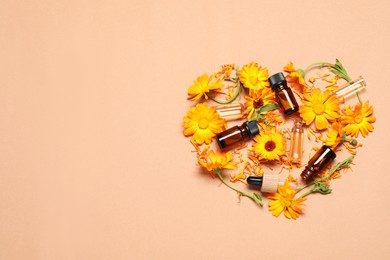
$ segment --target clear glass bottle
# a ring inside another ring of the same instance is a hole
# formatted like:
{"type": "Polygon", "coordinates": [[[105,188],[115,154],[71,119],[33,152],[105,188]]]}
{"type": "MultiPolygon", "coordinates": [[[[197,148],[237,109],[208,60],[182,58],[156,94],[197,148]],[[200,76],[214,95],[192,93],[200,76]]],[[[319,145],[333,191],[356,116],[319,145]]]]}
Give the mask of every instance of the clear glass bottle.
{"type": "Polygon", "coordinates": [[[259,133],[259,128],[256,120],[252,120],[254,121],[249,121],[245,122],[240,126],[235,126],[224,131],[217,135],[217,142],[221,149],[230,148],[234,147],[235,145],[239,144],[243,141],[249,140],[259,133]]]}
{"type": "Polygon", "coordinates": [[[297,102],[291,89],[287,86],[287,82],[282,72],[280,72],[273,75],[269,78],[269,82],[272,89],[277,97],[279,101],[279,104],[284,111],[285,116],[286,115],[290,115],[298,111],[299,111],[299,106],[297,102]]]}
{"type": "Polygon", "coordinates": [[[222,118],[226,120],[226,121],[242,119],[243,117],[244,107],[242,104],[238,103],[230,103],[232,104],[227,104],[215,106],[216,111],[220,116],[222,118]]]}
{"type": "Polygon", "coordinates": [[[294,125],[292,129],[291,141],[290,152],[290,161],[293,163],[301,163],[302,156],[303,152],[303,143],[304,137],[303,139],[304,131],[303,124],[301,119],[297,118],[294,122],[294,125]]]}
{"type": "Polygon", "coordinates": [[[362,76],[358,76],[360,77],[355,80],[347,83],[336,90],[335,89],[334,93],[338,98],[342,99],[347,97],[357,92],[358,92],[366,87],[366,83],[362,76]]]}
{"type": "Polygon", "coordinates": [[[325,169],[328,164],[335,159],[336,155],[334,151],[329,147],[325,145],[321,147],[309,161],[307,165],[301,174],[301,178],[307,183],[313,181],[318,174],[320,172],[324,169],[325,169]]]}

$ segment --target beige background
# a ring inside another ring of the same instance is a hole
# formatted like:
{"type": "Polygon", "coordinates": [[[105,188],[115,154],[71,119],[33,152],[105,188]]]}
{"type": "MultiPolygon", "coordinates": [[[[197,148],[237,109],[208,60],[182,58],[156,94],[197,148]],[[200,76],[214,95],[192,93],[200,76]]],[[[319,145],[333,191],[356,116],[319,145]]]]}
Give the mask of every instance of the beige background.
{"type": "Polygon", "coordinates": [[[390,50],[390,4],[387,0],[367,1],[257,1],[2,1],[0,5],[0,259],[273,259],[384,259],[390,257],[389,238],[389,164],[388,117],[390,50]],[[366,138],[355,162],[354,171],[333,183],[334,193],[328,196],[313,196],[309,198],[304,216],[296,221],[272,217],[266,208],[260,209],[245,198],[238,204],[235,194],[197,170],[189,141],[182,136],[182,118],[191,104],[186,98],[187,88],[196,77],[226,63],[244,64],[253,60],[268,67],[271,73],[277,72],[290,60],[302,67],[319,60],[332,61],[339,57],[352,76],[364,75],[369,87],[362,98],[369,98],[376,111],[375,133],[366,138]]]}

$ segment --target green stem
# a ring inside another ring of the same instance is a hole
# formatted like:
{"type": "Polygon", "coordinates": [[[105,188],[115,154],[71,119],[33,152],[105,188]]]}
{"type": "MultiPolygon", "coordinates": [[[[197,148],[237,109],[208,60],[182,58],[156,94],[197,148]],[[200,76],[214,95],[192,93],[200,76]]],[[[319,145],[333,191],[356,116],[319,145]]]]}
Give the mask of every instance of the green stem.
{"type": "Polygon", "coordinates": [[[334,64],[327,62],[318,62],[311,64],[308,66],[307,67],[304,71],[306,75],[307,71],[308,71],[316,67],[322,67],[329,66],[333,68],[334,68],[334,64]]]}
{"type": "Polygon", "coordinates": [[[337,171],[339,168],[343,167],[343,168],[348,166],[352,161],[354,158],[353,154],[352,156],[350,156],[346,159],[338,163],[333,167],[331,169],[328,174],[324,177],[318,180],[318,182],[320,182],[324,181],[333,175],[333,173],[337,171]]]}
{"type": "Polygon", "coordinates": [[[238,79],[237,84],[236,91],[233,97],[226,101],[221,101],[209,96],[210,99],[217,103],[222,104],[229,104],[233,102],[238,96],[240,92],[241,86],[240,82],[238,79]]]}
{"type": "Polygon", "coordinates": [[[359,92],[356,92],[357,97],[360,103],[362,104],[363,103],[361,98],[359,92]]]}
{"type": "MultiPolygon", "coordinates": [[[[354,157],[355,156],[351,156],[346,159],[338,163],[334,166],[331,169],[327,175],[322,178],[318,179],[307,184],[300,188],[295,191],[296,194],[306,188],[317,183],[319,183],[323,182],[329,178],[335,172],[340,168],[343,167],[347,167],[352,161],[354,157]]],[[[302,197],[304,197],[313,192],[309,191],[301,196],[302,197]]]]}
{"type": "MultiPolygon", "coordinates": [[[[336,64],[334,64],[327,62],[315,62],[317,63],[310,64],[304,71],[305,74],[310,70],[316,67],[322,67],[320,68],[327,66],[332,68],[336,70],[342,78],[344,78],[347,82],[351,82],[352,80],[347,73],[344,68],[341,69],[336,66],[336,64]]],[[[337,60],[336,63],[338,62],[337,60]]]]}
{"type": "Polygon", "coordinates": [[[352,138],[343,137],[342,136],[341,141],[340,143],[344,142],[348,142],[353,145],[357,145],[358,143],[358,141],[357,140],[352,138]]]}
{"type": "Polygon", "coordinates": [[[307,184],[300,188],[295,191],[296,194],[303,190],[304,189],[314,184],[314,182],[310,182],[312,183],[307,184]]]}
{"type": "Polygon", "coordinates": [[[309,191],[305,193],[301,196],[299,197],[302,198],[303,198],[307,196],[312,193],[312,190],[309,191]]]}
{"type": "Polygon", "coordinates": [[[222,182],[224,184],[231,189],[235,191],[241,195],[239,196],[245,196],[253,200],[257,203],[259,203],[262,207],[264,203],[258,200],[254,197],[254,195],[248,193],[240,190],[231,185],[227,182],[225,180],[222,175],[222,171],[220,170],[218,171],[214,171],[214,172],[222,182]]]}

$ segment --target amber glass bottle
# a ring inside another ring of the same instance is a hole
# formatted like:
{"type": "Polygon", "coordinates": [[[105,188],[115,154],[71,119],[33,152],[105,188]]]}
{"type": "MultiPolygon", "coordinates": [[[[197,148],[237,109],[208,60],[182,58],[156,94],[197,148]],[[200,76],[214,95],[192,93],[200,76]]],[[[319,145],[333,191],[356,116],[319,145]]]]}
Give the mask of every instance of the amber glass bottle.
{"type": "Polygon", "coordinates": [[[252,121],[245,122],[240,126],[235,126],[226,130],[221,133],[217,135],[217,142],[221,149],[230,148],[231,148],[238,144],[242,141],[248,140],[255,136],[255,135],[259,134],[259,128],[256,121],[254,120],[252,121]]]}
{"type": "Polygon", "coordinates": [[[326,146],[322,146],[309,161],[303,172],[301,174],[302,179],[307,183],[313,181],[314,179],[318,174],[320,172],[332,161],[335,159],[336,155],[335,153],[330,147],[326,146]]]}
{"type": "Polygon", "coordinates": [[[286,115],[290,115],[298,111],[299,107],[291,89],[287,86],[287,82],[282,72],[273,75],[269,78],[269,82],[272,89],[275,93],[276,96],[279,101],[279,104],[284,111],[285,116],[286,115]]]}

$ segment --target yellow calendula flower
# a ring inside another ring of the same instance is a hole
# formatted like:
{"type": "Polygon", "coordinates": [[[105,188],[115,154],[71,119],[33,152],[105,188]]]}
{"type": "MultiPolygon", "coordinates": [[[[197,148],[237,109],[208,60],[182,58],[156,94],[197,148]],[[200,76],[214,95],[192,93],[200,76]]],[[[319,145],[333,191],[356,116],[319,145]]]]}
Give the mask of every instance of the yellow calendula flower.
{"type": "Polygon", "coordinates": [[[245,99],[248,101],[245,103],[246,109],[243,114],[247,114],[247,118],[252,118],[254,111],[259,108],[267,104],[274,103],[275,103],[275,96],[271,89],[269,88],[261,88],[263,89],[255,90],[251,90],[249,91],[249,95],[245,96],[245,99]]]}
{"type": "Polygon", "coordinates": [[[325,140],[324,141],[326,145],[333,148],[337,147],[340,143],[342,139],[343,135],[343,128],[340,122],[334,122],[333,124],[332,122],[332,127],[327,133],[327,139],[325,140]]]}
{"type": "Polygon", "coordinates": [[[247,88],[250,89],[257,90],[261,89],[265,87],[269,87],[268,77],[269,79],[269,77],[267,68],[263,68],[256,63],[252,62],[248,65],[245,65],[239,72],[238,74],[240,82],[247,88]]]}
{"type": "Polygon", "coordinates": [[[316,88],[309,92],[304,93],[302,101],[304,105],[300,106],[299,110],[301,118],[302,118],[306,125],[310,125],[315,119],[315,125],[318,130],[322,130],[328,128],[330,122],[332,122],[339,118],[339,101],[335,95],[331,95],[330,91],[328,89],[322,94],[321,90],[316,88]]]}
{"type": "Polygon", "coordinates": [[[214,76],[210,76],[210,77],[206,74],[201,75],[203,76],[199,76],[189,88],[188,91],[188,99],[193,100],[197,100],[201,98],[203,96],[207,99],[208,99],[208,95],[211,91],[216,90],[223,88],[222,79],[220,78],[215,78],[214,76]]]}
{"type": "Polygon", "coordinates": [[[191,139],[192,142],[196,142],[198,144],[204,144],[202,143],[210,144],[214,136],[219,133],[223,131],[226,127],[226,123],[219,115],[213,107],[209,108],[206,103],[199,103],[195,107],[191,107],[187,114],[184,118],[184,122],[183,127],[185,136],[192,136],[191,139]]]}
{"type": "Polygon", "coordinates": [[[345,125],[344,130],[346,134],[351,136],[358,137],[360,131],[363,137],[365,137],[374,130],[372,123],[376,122],[376,118],[372,115],[374,111],[372,106],[370,106],[368,101],[363,104],[359,103],[353,109],[349,105],[343,110],[343,114],[341,117],[341,124],[345,125]]]}
{"type": "Polygon", "coordinates": [[[299,198],[294,200],[295,195],[295,191],[291,188],[289,182],[286,180],[283,186],[279,185],[277,193],[272,193],[267,195],[267,198],[274,200],[268,203],[269,211],[271,211],[273,216],[277,217],[284,211],[285,216],[290,219],[297,219],[303,211],[301,207],[305,205],[302,202],[306,200],[306,198],[299,198]]]}
{"type": "Polygon", "coordinates": [[[230,169],[236,169],[238,164],[238,162],[234,162],[233,160],[234,158],[234,154],[230,151],[226,153],[224,153],[218,150],[215,153],[213,150],[209,150],[209,146],[206,146],[206,147],[202,152],[198,153],[198,164],[206,169],[211,172],[215,170],[230,169]]]}
{"type": "Polygon", "coordinates": [[[291,62],[284,67],[284,71],[288,73],[288,74],[286,77],[287,81],[289,82],[290,86],[303,93],[305,91],[306,85],[305,81],[301,74],[295,69],[293,63],[291,62]]]}
{"type": "Polygon", "coordinates": [[[263,131],[261,134],[254,137],[254,143],[251,145],[253,146],[251,150],[261,159],[271,160],[279,160],[281,156],[285,154],[286,150],[286,143],[284,135],[276,130],[270,131],[263,131]]]}

